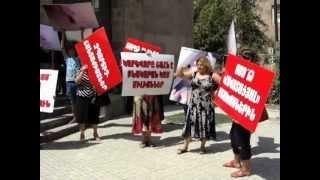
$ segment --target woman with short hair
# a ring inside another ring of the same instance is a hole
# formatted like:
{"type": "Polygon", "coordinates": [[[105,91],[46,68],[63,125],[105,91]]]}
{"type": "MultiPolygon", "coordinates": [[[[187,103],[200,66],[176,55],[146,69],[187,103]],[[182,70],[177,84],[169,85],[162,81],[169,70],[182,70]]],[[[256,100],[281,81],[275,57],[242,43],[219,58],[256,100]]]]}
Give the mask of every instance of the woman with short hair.
{"type": "Polygon", "coordinates": [[[178,149],[178,154],[184,153],[188,151],[188,146],[191,138],[201,139],[200,154],[206,153],[205,144],[207,140],[211,139],[215,139],[216,135],[215,128],[215,115],[214,106],[212,102],[212,95],[214,91],[218,88],[218,82],[216,78],[216,73],[213,73],[212,67],[208,59],[204,57],[202,57],[198,59],[197,58],[196,63],[197,67],[195,71],[188,71],[186,67],[182,67],[177,69],[176,76],[183,78],[190,79],[192,89],[191,96],[187,111],[186,120],[183,130],[182,135],[184,139],[184,144],[182,149],[178,149]]]}

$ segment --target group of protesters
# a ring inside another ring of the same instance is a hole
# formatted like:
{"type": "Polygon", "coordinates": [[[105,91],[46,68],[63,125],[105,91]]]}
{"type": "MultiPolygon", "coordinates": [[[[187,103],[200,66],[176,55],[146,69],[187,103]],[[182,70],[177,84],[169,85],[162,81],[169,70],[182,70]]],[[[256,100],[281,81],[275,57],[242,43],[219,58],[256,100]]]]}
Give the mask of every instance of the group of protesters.
{"type": "MultiPolygon", "coordinates": [[[[197,69],[191,70],[186,67],[178,67],[174,76],[190,80],[192,89],[188,105],[185,106],[185,122],[182,131],[182,135],[184,142],[182,148],[179,148],[177,154],[188,153],[188,146],[192,139],[197,139],[201,141],[200,150],[200,154],[205,154],[207,151],[205,145],[207,140],[216,139],[215,122],[215,114],[214,105],[212,101],[218,88],[224,68],[219,72],[215,71],[206,57],[201,57],[196,60],[197,69]]],[[[85,129],[91,126],[93,129],[93,136],[95,140],[100,141],[97,125],[99,122],[99,111],[101,103],[109,104],[110,100],[106,94],[107,99],[105,98],[99,101],[100,96],[97,96],[95,89],[91,84],[88,75],[88,65],[81,65],[79,60],[76,56],[73,46],[68,46],[62,49],[66,65],[66,80],[67,94],[70,99],[74,116],[73,122],[79,123],[80,131],[80,141],[85,141],[85,129]]],[[[140,145],[141,148],[157,146],[152,142],[151,133],[162,133],[161,121],[164,119],[162,96],[149,95],[133,96],[132,123],[132,134],[142,134],[142,139],[140,145]]],[[[251,133],[237,122],[233,121],[230,133],[231,145],[234,155],[234,159],[222,165],[225,167],[234,168],[240,169],[230,175],[233,177],[239,177],[251,175],[251,169],[250,162],[251,154],[250,137],[251,133]]],[[[256,59],[255,53],[246,48],[239,54],[246,59],[251,59],[254,63],[256,59]]],[[[64,35],[62,35],[62,47],[64,47],[64,35]]]]}

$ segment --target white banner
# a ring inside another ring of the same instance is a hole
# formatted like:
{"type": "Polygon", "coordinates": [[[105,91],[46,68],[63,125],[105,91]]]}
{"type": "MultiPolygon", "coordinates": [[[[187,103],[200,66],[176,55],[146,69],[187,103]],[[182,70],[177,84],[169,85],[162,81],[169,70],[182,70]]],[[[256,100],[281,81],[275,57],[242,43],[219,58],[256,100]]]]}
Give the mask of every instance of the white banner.
{"type": "Polygon", "coordinates": [[[57,81],[58,77],[58,70],[42,69],[40,69],[40,112],[45,112],[52,113],[54,108],[54,98],[56,90],[57,81]]]}
{"type": "Polygon", "coordinates": [[[227,41],[228,53],[231,54],[236,55],[237,52],[236,39],[234,24],[234,21],[232,21],[229,29],[228,36],[228,43],[227,41]]]}
{"type": "Polygon", "coordinates": [[[168,94],[170,90],[172,82],[174,70],[174,55],[164,54],[151,54],[139,53],[125,52],[121,52],[122,68],[123,83],[122,88],[122,96],[150,95],[155,95],[168,94]]]}
{"type": "MultiPolygon", "coordinates": [[[[209,61],[212,67],[213,68],[214,68],[216,60],[212,53],[203,51],[196,49],[184,47],[181,47],[177,68],[178,68],[182,66],[188,67],[191,71],[192,70],[196,69],[196,60],[201,57],[206,57],[209,61]]],[[[191,92],[191,81],[177,77],[176,79],[175,77],[169,99],[172,101],[178,102],[182,104],[188,104],[190,98],[191,92]]]]}

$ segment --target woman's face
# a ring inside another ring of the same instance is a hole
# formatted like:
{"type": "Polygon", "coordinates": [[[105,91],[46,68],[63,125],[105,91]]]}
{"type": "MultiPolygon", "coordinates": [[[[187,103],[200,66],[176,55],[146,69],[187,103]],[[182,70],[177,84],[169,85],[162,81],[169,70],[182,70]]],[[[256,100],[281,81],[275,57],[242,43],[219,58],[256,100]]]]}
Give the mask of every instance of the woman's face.
{"type": "Polygon", "coordinates": [[[207,72],[207,68],[206,67],[202,62],[198,62],[197,65],[197,69],[199,73],[204,74],[207,72]]]}

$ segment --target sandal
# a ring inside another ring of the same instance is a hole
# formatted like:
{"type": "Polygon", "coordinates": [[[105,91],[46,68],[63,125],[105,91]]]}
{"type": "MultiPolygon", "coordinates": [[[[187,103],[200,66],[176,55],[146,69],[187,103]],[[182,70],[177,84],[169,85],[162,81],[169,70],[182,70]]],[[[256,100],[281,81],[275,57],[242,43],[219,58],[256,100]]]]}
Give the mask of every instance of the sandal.
{"type": "Polygon", "coordinates": [[[236,165],[238,164],[234,161],[236,160],[233,160],[231,161],[224,164],[223,163],[223,167],[234,168],[240,168],[240,164],[236,165]]]}
{"type": "Polygon", "coordinates": [[[93,137],[94,135],[94,140],[98,141],[102,140],[101,139],[98,134],[94,134],[93,137]]]}
{"type": "Polygon", "coordinates": [[[84,141],[85,140],[85,136],[83,132],[81,135],[80,133],[80,141],[84,141]]]}
{"type": "Polygon", "coordinates": [[[156,147],[156,144],[155,144],[151,142],[150,142],[147,144],[151,147],[156,147]]]}
{"type": "Polygon", "coordinates": [[[178,149],[177,155],[178,153],[178,155],[188,152],[188,150],[186,149],[178,149]]]}
{"type": "Polygon", "coordinates": [[[144,148],[149,147],[149,144],[146,142],[141,142],[139,146],[141,147],[139,148],[144,148]]]}
{"type": "Polygon", "coordinates": [[[250,176],[251,173],[248,171],[244,171],[238,170],[240,171],[233,172],[231,175],[231,177],[237,178],[238,177],[250,176]]]}
{"type": "Polygon", "coordinates": [[[201,147],[200,150],[200,154],[204,154],[208,151],[203,147],[201,147]]]}

